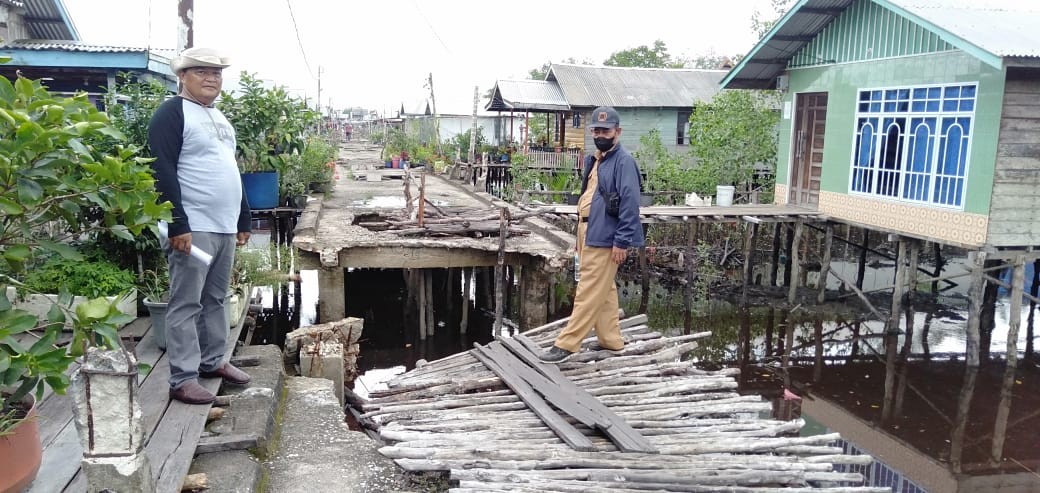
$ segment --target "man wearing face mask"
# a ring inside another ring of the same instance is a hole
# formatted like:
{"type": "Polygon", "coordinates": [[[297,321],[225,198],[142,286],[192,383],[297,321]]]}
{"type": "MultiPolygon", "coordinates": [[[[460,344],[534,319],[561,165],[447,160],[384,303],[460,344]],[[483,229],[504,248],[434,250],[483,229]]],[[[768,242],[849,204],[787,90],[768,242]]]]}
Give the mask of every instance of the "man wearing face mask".
{"type": "Polygon", "coordinates": [[[582,191],[577,207],[579,219],[576,246],[579,262],[579,279],[570,320],[555,341],[553,347],[539,356],[542,361],[557,363],[564,361],[580,350],[581,342],[594,327],[598,340],[590,349],[617,351],[623,349],[624,344],[618,324],[618,298],[615,280],[618,267],[625,259],[629,248],[642,246],[644,242],[639,216],[640,172],[634,159],[621,145],[619,141],[622,130],[618,113],[612,107],[597,107],[592,113],[589,126],[596,148],[594,155],[587,157],[584,165],[582,191]]]}

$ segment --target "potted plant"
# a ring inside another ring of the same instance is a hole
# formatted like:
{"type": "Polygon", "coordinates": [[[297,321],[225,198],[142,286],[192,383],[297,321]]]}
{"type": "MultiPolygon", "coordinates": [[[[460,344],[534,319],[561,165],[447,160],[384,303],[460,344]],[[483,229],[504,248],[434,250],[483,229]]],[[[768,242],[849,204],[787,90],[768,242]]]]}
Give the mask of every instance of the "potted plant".
{"type": "Polygon", "coordinates": [[[166,322],[165,318],[168,306],[169,294],[169,270],[164,262],[154,270],[147,270],[142,273],[138,283],[138,293],[143,296],[143,303],[150,314],[153,336],[159,348],[166,349],[166,322]]]}
{"type": "Polygon", "coordinates": [[[236,131],[236,155],[242,175],[243,187],[252,208],[265,209],[277,207],[279,203],[279,176],[284,173],[289,160],[285,156],[299,153],[303,150],[305,130],[319,119],[320,115],[298,98],[290,96],[283,87],[266,88],[258,78],[246,72],[241,72],[238,94],[223,92],[218,105],[236,131]]]}
{"type": "MultiPolygon", "coordinates": [[[[0,203],[4,204],[0,216],[0,264],[0,289],[13,282],[7,274],[19,275],[36,256],[46,252],[77,261],[83,258],[70,241],[102,230],[130,240],[161,219],[170,220],[170,203],[159,204],[150,167],[139,158],[137,146],[124,146],[124,137],[84,94],[69,98],[54,97],[37,81],[20,78],[14,82],[0,76],[0,141],[19,144],[0,146],[0,203]]],[[[38,446],[26,445],[14,436],[33,429],[33,397],[40,398],[47,387],[62,393],[70,381],[65,373],[84,342],[99,338],[119,344],[114,322],[125,320],[126,315],[106,309],[101,319],[83,317],[73,324],[75,340],[68,350],[54,346],[70,311],[62,308],[72,297],[65,291],[42,318],[12,305],[5,289],[0,291],[0,379],[7,385],[0,396],[0,463],[5,466],[0,478],[0,491],[19,491],[33,479],[41,458],[38,446]],[[39,338],[30,344],[19,342],[22,335],[35,330],[39,338]],[[14,471],[10,467],[15,457],[26,460],[26,466],[14,471]]],[[[101,304],[112,307],[103,300],[79,305],[75,311],[93,316],[101,304]]],[[[38,444],[40,439],[31,437],[28,442],[38,444]]]]}

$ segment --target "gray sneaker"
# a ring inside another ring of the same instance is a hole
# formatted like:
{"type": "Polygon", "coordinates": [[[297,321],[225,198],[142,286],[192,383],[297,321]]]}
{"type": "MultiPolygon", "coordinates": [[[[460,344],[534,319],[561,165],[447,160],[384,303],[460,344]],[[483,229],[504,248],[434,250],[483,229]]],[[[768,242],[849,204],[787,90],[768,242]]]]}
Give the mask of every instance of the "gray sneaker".
{"type": "Polygon", "coordinates": [[[588,347],[589,351],[607,351],[616,354],[621,352],[625,348],[616,349],[612,349],[601,346],[598,341],[593,341],[588,347]]]}
{"type": "Polygon", "coordinates": [[[539,355],[539,359],[544,362],[555,363],[560,363],[565,361],[575,354],[575,353],[558,347],[554,345],[550,349],[539,355]]]}

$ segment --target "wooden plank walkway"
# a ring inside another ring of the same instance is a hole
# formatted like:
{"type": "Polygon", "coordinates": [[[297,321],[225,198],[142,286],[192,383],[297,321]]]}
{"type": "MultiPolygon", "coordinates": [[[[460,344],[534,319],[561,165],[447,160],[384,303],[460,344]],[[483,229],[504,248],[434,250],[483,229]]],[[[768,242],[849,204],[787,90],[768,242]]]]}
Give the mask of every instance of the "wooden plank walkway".
{"type": "MultiPolygon", "coordinates": [[[[565,320],[527,331],[523,336],[488,344],[491,349],[466,352],[426,364],[393,379],[386,390],[373,392],[371,400],[360,405],[362,425],[377,431],[388,444],[379,451],[408,471],[448,471],[457,485],[451,492],[525,491],[596,492],[681,491],[883,493],[890,489],[862,486],[863,475],[835,472],[835,464],[870,465],[871,457],[846,455],[834,444],[837,434],[800,437],[803,420],[783,421],[762,418],[773,406],[758,396],[737,394],[736,370],[699,371],[686,356],[707,333],[667,338],[647,328],[645,314],[620,321],[627,347],[619,353],[585,351],[560,364],[526,366],[548,379],[560,376],[571,383],[559,383],[563,395],[578,389],[648,442],[658,453],[625,452],[615,441],[577,416],[565,417],[568,424],[592,444],[592,450],[574,450],[482,361],[498,365],[504,351],[531,355],[550,346],[565,320]]],[[[546,399],[556,405],[556,396],[546,399]]]]}
{"type": "MultiPolygon", "coordinates": [[[[147,374],[139,378],[139,395],[147,438],[145,452],[148,456],[158,492],[179,492],[194,455],[210,405],[191,406],[169,399],[168,388],[169,366],[165,351],[158,347],[152,335],[150,317],[140,317],[119,331],[125,341],[139,339],[133,351],[139,362],[149,364],[152,368],[147,374]]],[[[39,410],[43,459],[40,470],[28,492],[50,493],[59,491],[80,492],[87,490],[86,479],[80,469],[82,451],[73,419],[71,396],[50,394],[41,402],[39,410]]],[[[230,359],[245,319],[244,314],[249,304],[244,302],[238,323],[230,330],[225,360],[230,359]]],[[[220,379],[203,379],[199,382],[214,394],[221,384],[220,379]]]]}

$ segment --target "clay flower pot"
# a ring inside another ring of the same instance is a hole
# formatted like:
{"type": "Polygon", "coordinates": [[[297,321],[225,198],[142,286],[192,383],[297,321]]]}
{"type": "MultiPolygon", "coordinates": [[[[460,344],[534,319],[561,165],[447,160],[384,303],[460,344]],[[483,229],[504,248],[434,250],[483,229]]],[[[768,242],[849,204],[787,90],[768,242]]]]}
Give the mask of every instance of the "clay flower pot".
{"type": "Polygon", "coordinates": [[[17,493],[23,491],[35,478],[39,470],[42,459],[42,447],[40,439],[39,425],[36,412],[36,402],[34,396],[30,395],[23,400],[30,408],[27,416],[11,429],[9,434],[0,436],[0,462],[3,466],[4,474],[0,475],[0,493],[17,493]]]}

